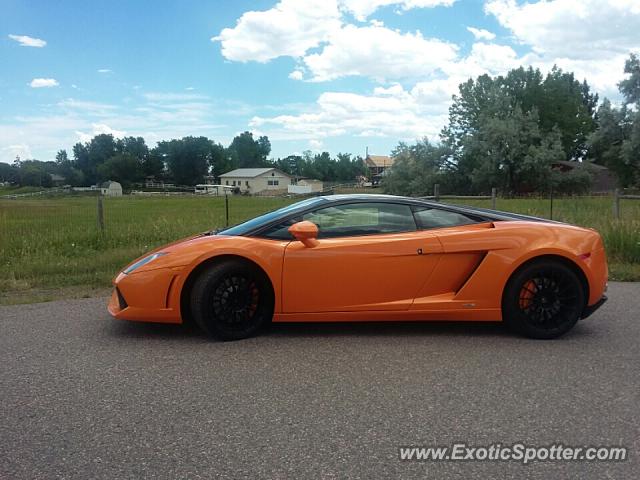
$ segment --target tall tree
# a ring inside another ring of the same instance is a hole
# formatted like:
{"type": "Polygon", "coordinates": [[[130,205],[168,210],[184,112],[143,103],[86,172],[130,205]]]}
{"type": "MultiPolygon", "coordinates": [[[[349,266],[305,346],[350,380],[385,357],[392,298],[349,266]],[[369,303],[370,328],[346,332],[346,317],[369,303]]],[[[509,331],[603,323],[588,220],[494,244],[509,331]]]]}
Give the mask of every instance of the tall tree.
{"type": "Polygon", "coordinates": [[[630,136],[631,128],[630,116],[626,105],[620,109],[614,108],[609,100],[605,99],[598,110],[598,129],[589,137],[590,147],[590,159],[596,163],[607,167],[615,173],[623,186],[629,186],[633,181],[633,166],[625,163],[622,153],[623,145],[630,136]]]}
{"type": "MultiPolygon", "coordinates": [[[[592,93],[588,84],[577,81],[572,73],[566,73],[555,67],[544,78],[539,70],[520,68],[509,71],[505,76],[492,77],[483,75],[474,80],[470,80],[460,85],[459,94],[454,96],[449,115],[449,124],[443,132],[443,137],[451,147],[460,146],[464,138],[475,133],[480,125],[481,117],[513,109],[518,105],[525,114],[537,110],[538,124],[542,133],[551,133],[555,128],[560,133],[562,145],[567,160],[581,160],[586,156],[588,135],[595,130],[595,112],[598,99],[597,95],[592,93]]],[[[462,152],[454,148],[454,155],[462,152]]]]}
{"type": "Polygon", "coordinates": [[[237,167],[234,163],[233,157],[227,149],[219,143],[212,142],[211,147],[211,156],[210,160],[211,172],[214,176],[218,177],[222,174],[232,170],[237,167]]]}
{"type": "Polygon", "coordinates": [[[263,167],[267,165],[267,158],[271,150],[271,145],[267,136],[262,136],[255,140],[251,132],[245,131],[234,138],[228,148],[232,161],[238,168],[263,167]]]}
{"type": "Polygon", "coordinates": [[[625,187],[635,185],[640,185],[640,60],[637,55],[631,54],[625,65],[624,71],[627,77],[619,83],[619,89],[624,98],[624,102],[621,108],[614,108],[606,98],[599,110],[597,118],[598,128],[589,138],[591,159],[595,162],[607,166],[617,174],[620,184],[625,187]]]}
{"type": "Polygon", "coordinates": [[[74,167],[74,162],[69,159],[66,150],[60,150],[56,155],[57,172],[64,177],[66,185],[79,186],[84,184],[84,174],[79,169],[74,167]]]}
{"type": "Polygon", "coordinates": [[[18,170],[14,165],[10,165],[4,162],[0,162],[0,181],[5,182],[16,183],[18,178],[18,170]]]}
{"type": "Polygon", "coordinates": [[[167,165],[170,174],[178,185],[194,185],[203,181],[203,177],[209,172],[209,168],[212,157],[212,153],[213,143],[207,137],[193,137],[189,136],[179,140],[175,139],[170,141],[166,141],[160,142],[154,151],[154,155],[158,155],[163,158],[167,165]]]}
{"type": "Polygon", "coordinates": [[[102,179],[114,180],[122,184],[124,188],[129,188],[131,184],[142,180],[143,171],[141,161],[131,153],[123,152],[125,153],[118,153],[109,158],[102,164],[98,166],[98,171],[102,179]]]}
{"type": "Polygon", "coordinates": [[[618,85],[621,93],[624,97],[627,104],[633,104],[640,105],[640,58],[635,54],[631,54],[625,65],[624,72],[630,76],[622,81],[618,85]]]}
{"type": "Polygon", "coordinates": [[[442,168],[451,152],[444,144],[436,145],[425,138],[411,145],[402,142],[391,152],[395,160],[393,166],[381,182],[385,192],[402,195],[431,195],[435,183],[441,184],[446,183],[448,175],[444,174],[442,168]]]}

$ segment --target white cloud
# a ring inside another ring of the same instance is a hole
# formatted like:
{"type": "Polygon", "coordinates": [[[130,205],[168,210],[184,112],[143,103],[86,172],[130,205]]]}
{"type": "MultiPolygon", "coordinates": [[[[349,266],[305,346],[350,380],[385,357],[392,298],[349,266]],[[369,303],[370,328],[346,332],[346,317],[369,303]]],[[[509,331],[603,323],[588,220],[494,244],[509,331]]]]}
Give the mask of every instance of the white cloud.
{"type": "Polygon", "coordinates": [[[409,90],[399,84],[375,87],[369,95],[340,92],[328,92],[321,94],[315,105],[310,106],[304,113],[293,115],[279,115],[272,117],[253,117],[249,127],[258,129],[275,140],[314,140],[345,135],[372,137],[386,137],[395,140],[412,140],[425,136],[436,139],[447,120],[452,95],[457,93],[459,84],[470,78],[486,73],[493,75],[503,74],[521,63],[514,49],[508,46],[480,42],[474,44],[467,56],[443,61],[437,73],[431,78],[427,74],[425,79],[414,84],[409,90]]]}
{"type": "Polygon", "coordinates": [[[310,143],[324,138],[345,135],[371,137],[375,136],[399,139],[415,139],[426,135],[432,137],[437,135],[444,120],[436,115],[424,115],[427,106],[420,104],[412,93],[406,91],[399,85],[394,85],[388,88],[377,87],[372,95],[363,95],[339,92],[326,92],[319,97],[314,112],[304,113],[297,115],[282,115],[270,118],[253,117],[249,127],[265,131],[275,140],[307,139],[310,143]]]}
{"type": "Polygon", "coordinates": [[[71,98],[67,98],[57,103],[57,106],[65,110],[74,111],[100,116],[111,115],[118,107],[115,105],[91,101],[79,100],[71,98]]]}
{"type": "Polygon", "coordinates": [[[9,145],[0,149],[1,156],[0,157],[0,161],[4,161],[7,163],[11,163],[18,155],[21,160],[32,159],[33,157],[31,149],[28,144],[12,144],[14,145],[9,145]]]}
{"type": "Polygon", "coordinates": [[[250,11],[243,14],[237,22],[236,27],[223,29],[218,36],[212,38],[212,41],[220,41],[223,55],[228,60],[244,62],[249,61],[265,62],[281,56],[299,57],[326,40],[328,34],[341,26],[340,14],[336,0],[312,0],[304,2],[297,0],[283,0],[267,11],[250,11]]]}
{"type": "Polygon", "coordinates": [[[488,40],[490,41],[495,39],[496,35],[493,33],[485,29],[480,29],[472,27],[467,27],[468,31],[473,34],[474,38],[477,40],[488,40]]]}
{"type": "Polygon", "coordinates": [[[297,69],[293,71],[288,75],[288,78],[295,80],[301,80],[304,78],[304,74],[302,70],[297,69]]]}
{"type": "Polygon", "coordinates": [[[57,80],[52,78],[35,78],[28,84],[33,88],[43,88],[59,86],[59,84],[57,80]]]}
{"type": "Polygon", "coordinates": [[[398,7],[399,11],[405,11],[416,8],[430,8],[440,6],[448,7],[454,4],[456,0],[341,0],[342,8],[353,14],[358,20],[363,21],[380,7],[393,5],[398,7]]]}
{"type": "Polygon", "coordinates": [[[403,33],[383,27],[375,26],[359,27],[348,25],[331,35],[329,44],[319,53],[310,54],[302,59],[313,81],[325,81],[352,75],[368,76],[379,80],[426,77],[440,69],[442,65],[455,60],[457,49],[455,45],[436,39],[425,39],[420,32],[412,33],[403,33]]]}
{"type": "Polygon", "coordinates": [[[458,84],[470,78],[474,78],[483,74],[496,75],[506,73],[509,69],[516,68],[522,64],[522,60],[518,56],[514,49],[509,46],[490,43],[479,42],[473,44],[470,52],[467,57],[461,59],[443,66],[443,69],[449,77],[457,82],[458,84]]]}
{"type": "Polygon", "coordinates": [[[640,45],[640,0],[540,0],[522,3],[511,0],[489,0],[485,6],[486,12],[495,16],[500,24],[511,31],[516,40],[522,44],[531,47],[532,51],[523,57],[522,63],[547,70],[556,64],[567,71],[573,71],[578,79],[586,79],[591,86],[607,96],[617,96],[617,83],[622,79],[625,58],[640,45]]]}
{"type": "Polygon", "coordinates": [[[106,74],[107,73],[112,73],[112,69],[102,68],[97,70],[98,73],[106,74]]]}
{"type": "Polygon", "coordinates": [[[0,115],[0,161],[11,162],[16,155],[8,156],[15,150],[7,150],[10,146],[21,145],[30,145],[37,159],[52,160],[59,149],[65,148],[69,151],[74,143],[90,139],[93,135],[101,133],[111,133],[117,136],[128,135],[143,136],[150,147],[154,146],[155,142],[190,135],[202,135],[227,143],[232,139],[226,138],[221,133],[226,126],[220,119],[226,119],[238,109],[235,105],[215,104],[209,101],[198,100],[199,96],[185,92],[148,93],[149,99],[140,94],[125,106],[98,102],[85,99],[68,98],[51,105],[41,105],[41,114],[12,116],[0,115]]]}
{"type": "Polygon", "coordinates": [[[91,126],[91,132],[86,132],[76,131],[76,133],[78,140],[84,143],[89,141],[95,136],[101,134],[110,134],[117,138],[122,137],[126,135],[125,131],[116,130],[105,124],[93,123],[91,126]]]}
{"type": "Polygon", "coordinates": [[[150,92],[143,94],[143,97],[152,102],[163,102],[170,101],[168,102],[181,101],[201,100],[209,98],[206,95],[191,93],[158,92],[150,92]]]}
{"type": "Polygon", "coordinates": [[[636,0],[541,0],[520,4],[514,0],[489,0],[485,7],[486,12],[494,15],[500,24],[511,31],[517,40],[524,44],[531,46],[536,53],[560,57],[589,59],[602,58],[613,52],[626,53],[640,46],[640,2],[636,0]]]}
{"type": "Polygon", "coordinates": [[[25,35],[21,35],[9,34],[8,37],[13,40],[17,41],[21,46],[41,48],[47,45],[46,41],[41,39],[32,37],[25,35]]]}
{"type": "Polygon", "coordinates": [[[307,143],[309,143],[309,147],[313,150],[317,150],[315,151],[322,149],[323,145],[323,142],[320,140],[316,139],[312,139],[307,143]]]}

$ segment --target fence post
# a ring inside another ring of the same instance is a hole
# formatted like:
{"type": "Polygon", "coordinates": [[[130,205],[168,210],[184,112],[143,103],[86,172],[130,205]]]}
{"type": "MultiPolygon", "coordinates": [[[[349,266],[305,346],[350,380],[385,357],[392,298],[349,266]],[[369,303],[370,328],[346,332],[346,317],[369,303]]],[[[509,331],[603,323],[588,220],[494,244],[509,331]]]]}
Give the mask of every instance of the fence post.
{"type": "Polygon", "coordinates": [[[103,203],[102,196],[98,194],[97,201],[97,223],[100,233],[104,233],[105,228],[104,221],[104,216],[103,203]]]}
{"type": "Polygon", "coordinates": [[[496,210],[496,205],[497,189],[496,187],[492,187],[491,192],[491,203],[492,209],[496,210]]]}
{"type": "Polygon", "coordinates": [[[435,183],[437,184],[434,184],[434,199],[437,203],[440,199],[439,188],[439,184],[435,183]]]}
{"type": "Polygon", "coordinates": [[[618,188],[617,187],[614,191],[613,213],[613,215],[615,219],[619,219],[620,217],[620,192],[618,188]]]}
{"type": "Polygon", "coordinates": [[[225,227],[228,227],[229,225],[229,210],[228,195],[226,189],[225,190],[225,227]]]}

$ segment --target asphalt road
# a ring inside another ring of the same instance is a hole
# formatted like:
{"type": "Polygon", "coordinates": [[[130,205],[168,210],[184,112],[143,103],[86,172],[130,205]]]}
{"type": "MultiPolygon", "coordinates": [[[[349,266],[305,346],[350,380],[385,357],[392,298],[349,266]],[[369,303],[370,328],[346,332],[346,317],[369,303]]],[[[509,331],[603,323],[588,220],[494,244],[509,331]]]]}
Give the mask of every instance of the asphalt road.
{"type": "Polygon", "coordinates": [[[512,336],[497,325],[428,324],[278,325],[267,336],[231,343],[212,342],[192,330],[171,326],[135,324],[112,320],[105,311],[105,299],[87,299],[0,308],[0,478],[349,478],[640,478],[640,341],[640,284],[611,284],[609,303],[559,341],[534,341],[512,336]],[[630,448],[630,459],[622,463],[540,462],[526,466],[513,462],[399,462],[399,445],[446,445],[462,441],[472,445],[507,444],[622,445],[630,448]]]}

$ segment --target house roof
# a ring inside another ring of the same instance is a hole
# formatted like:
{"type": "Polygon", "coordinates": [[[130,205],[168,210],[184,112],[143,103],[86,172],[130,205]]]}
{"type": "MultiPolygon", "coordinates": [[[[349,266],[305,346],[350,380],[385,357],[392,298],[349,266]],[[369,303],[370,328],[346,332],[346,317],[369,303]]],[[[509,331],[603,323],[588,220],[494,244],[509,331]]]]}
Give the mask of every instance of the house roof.
{"type": "Polygon", "coordinates": [[[225,177],[244,178],[254,178],[256,177],[272,171],[275,171],[284,176],[288,176],[288,175],[275,168],[239,168],[226,173],[220,175],[221,178],[225,177]]]}
{"type": "Polygon", "coordinates": [[[394,158],[389,156],[377,155],[368,155],[365,160],[368,165],[378,167],[388,167],[394,164],[394,158]]]}
{"type": "Polygon", "coordinates": [[[100,184],[100,188],[108,188],[113,184],[119,187],[121,187],[120,183],[113,181],[107,181],[100,184]]]}

